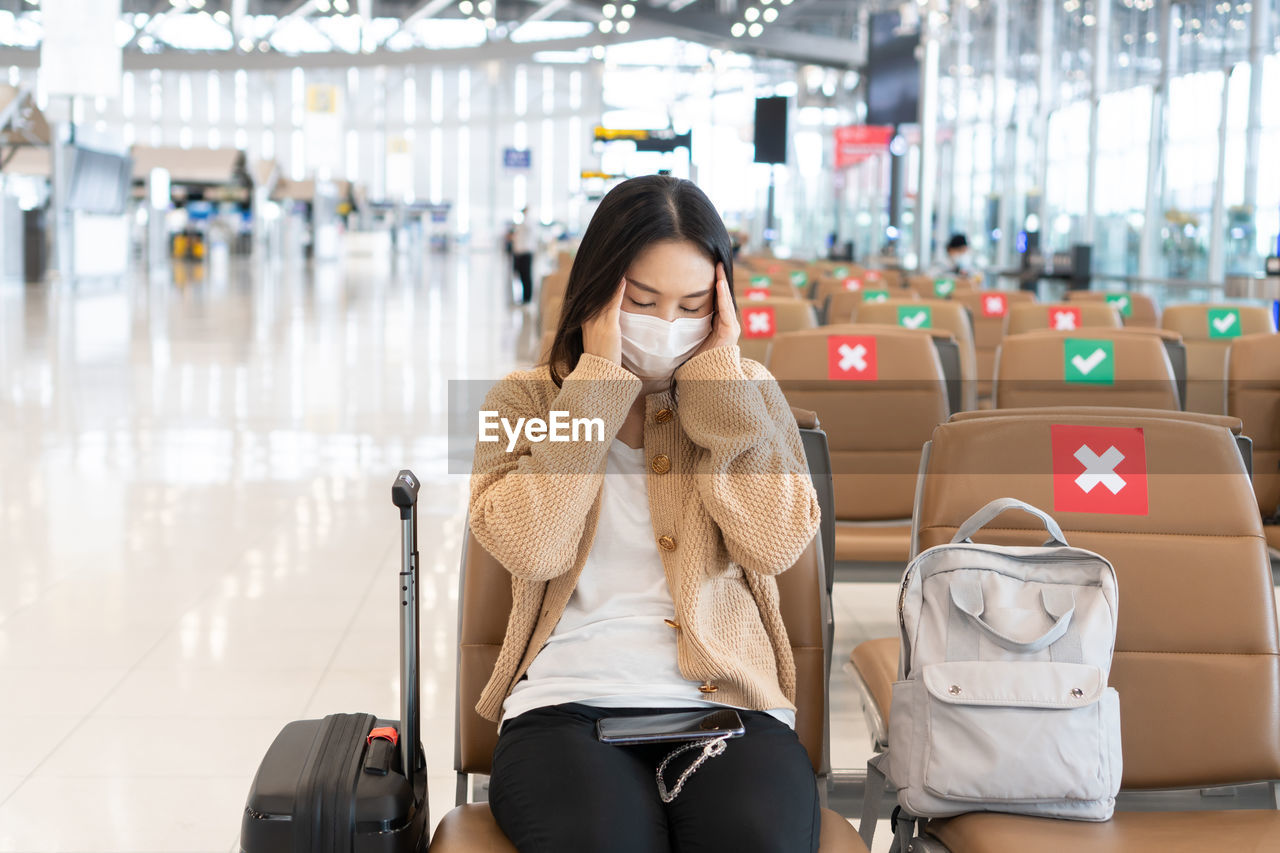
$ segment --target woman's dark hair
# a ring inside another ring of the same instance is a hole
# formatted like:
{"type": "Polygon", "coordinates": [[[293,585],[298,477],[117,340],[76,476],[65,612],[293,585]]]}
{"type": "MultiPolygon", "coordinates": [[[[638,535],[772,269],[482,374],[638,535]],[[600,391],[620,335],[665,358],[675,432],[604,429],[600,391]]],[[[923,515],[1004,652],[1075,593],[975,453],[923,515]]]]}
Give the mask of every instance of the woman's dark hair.
{"type": "Polygon", "coordinates": [[[713,263],[722,263],[732,295],[733,275],[731,241],[720,215],[708,197],[693,182],[669,176],[655,175],[628,179],[611,190],[604,198],[588,225],[571,267],[560,318],[547,359],[553,381],[560,387],[564,376],[574,369],[583,353],[582,325],[606,306],[633,260],[651,244],[663,241],[688,241],[702,250],[713,263]]]}

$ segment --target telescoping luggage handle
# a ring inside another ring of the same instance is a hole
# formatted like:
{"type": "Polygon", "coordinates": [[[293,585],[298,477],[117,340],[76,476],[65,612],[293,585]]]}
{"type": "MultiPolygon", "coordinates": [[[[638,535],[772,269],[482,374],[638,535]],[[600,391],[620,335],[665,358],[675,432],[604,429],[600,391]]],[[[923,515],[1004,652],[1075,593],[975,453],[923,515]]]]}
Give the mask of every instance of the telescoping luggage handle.
{"type": "Polygon", "coordinates": [[[1005,497],[993,500],[975,513],[963,523],[952,538],[951,543],[971,542],[971,537],[979,530],[1007,510],[1016,509],[1029,513],[1040,520],[1052,538],[1046,543],[1046,547],[1055,545],[1064,546],[1068,544],[1064,534],[1057,522],[1049,515],[1036,507],[1014,498],[1005,497]]]}
{"type": "Polygon", "coordinates": [[[399,577],[401,665],[400,680],[401,687],[399,747],[403,769],[412,789],[415,781],[420,718],[418,603],[417,578],[419,561],[417,543],[416,504],[420,482],[409,469],[399,471],[392,489],[393,503],[399,508],[402,525],[402,559],[399,577]]]}

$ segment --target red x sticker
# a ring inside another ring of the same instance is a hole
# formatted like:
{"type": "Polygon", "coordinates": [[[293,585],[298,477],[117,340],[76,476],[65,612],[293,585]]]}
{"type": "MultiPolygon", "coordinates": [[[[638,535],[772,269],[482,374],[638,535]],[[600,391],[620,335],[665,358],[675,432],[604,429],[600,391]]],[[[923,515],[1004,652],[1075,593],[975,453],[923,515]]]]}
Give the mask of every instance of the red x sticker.
{"type": "Polygon", "coordinates": [[[868,270],[866,273],[866,277],[867,281],[874,284],[880,282],[882,278],[882,274],[877,270],[868,270]]]}
{"type": "Polygon", "coordinates": [[[1056,330],[1077,330],[1083,326],[1081,308],[1074,306],[1054,307],[1048,309],[1049,328],[1056,330]]]}
{"type": "Polygon", "coordinates": [[[1006,316],[1008,312],[1008,298],[1006,294],[1002,293],[989,293],[982,296],[982,316],[986,318],[997,318],[1006,316]]]}
{"type": "Polygon", "coordinates": [[[745,289],[744,293],[745,299],[749,301],[757,301],[769,298],[771,294],[769,288],[753,288],[745,289]]]}
{"type": "Polygon", "coordinates": [[[846,291],[858,291],[862,289],[862,280],[856,277],[848,277],[843,280],[843,286],[846,291]]]}
{"type": "Polygon", "coordinates": [[[1108,514],[1148,515],[1148,481],[1143,428],[1056,425],[1051,425],[1054,501],[1054,511],[1108,514]]]}
{"type": "Polygon", "coordinates": [[[876,338],[869,336],[839,335],[829,335],[827,339],[829,363],[828,378],[836,380],[876,380],[878,371],[876,345],[876,338]]]}
{"type": "Polygon", "coordinates": [[[760,306],[758,307],[744,307],[742,311],[742,336],[749,339],[756,338],[774,338],[776,330],[775,306],[760,306]]]}

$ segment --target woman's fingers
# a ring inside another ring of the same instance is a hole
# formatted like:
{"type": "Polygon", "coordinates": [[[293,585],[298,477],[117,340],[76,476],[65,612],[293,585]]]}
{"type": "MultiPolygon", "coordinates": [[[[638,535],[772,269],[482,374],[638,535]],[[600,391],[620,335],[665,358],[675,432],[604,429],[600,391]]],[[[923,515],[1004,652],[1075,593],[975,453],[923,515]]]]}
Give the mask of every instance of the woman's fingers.
{"type": "Polygon", "coordinates": [[[609,305],[609,311],[615,316],[620,313],[626,287],[626,279],[625,276],[621,278],[618,286],[609,305]]]}

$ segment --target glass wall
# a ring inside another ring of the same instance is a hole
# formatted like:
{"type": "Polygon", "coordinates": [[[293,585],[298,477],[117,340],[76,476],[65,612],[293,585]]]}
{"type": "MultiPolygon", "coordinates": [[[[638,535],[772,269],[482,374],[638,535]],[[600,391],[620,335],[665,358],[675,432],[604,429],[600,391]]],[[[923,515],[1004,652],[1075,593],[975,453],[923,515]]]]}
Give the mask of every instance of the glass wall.
{"type": "Polygon", "coordinates": [[[1259,272],[1280,239],[1280,169],[1268,152],[1280,149],[1280,107],[1273,96],[1251,93],[1251,57],[1261,57],[1261,93],[1280,92],[1280,1],[1225,0],[1169,3],[1165,0],[1049,0],[1032,3],[996,1],[953,3],[944,28],[940,128],[944,147],[939,192],[947,197],[938,233],[964,231],[989,265],[1008,267],[1018,232],[1034,231],[1043,246],[1062,251],[1077,243],[1092,242],[1095,269],[1106,274],[1203,279],[1259,272]],[[1250,127],[1258,128],[1257,159],[1250,163],[1250,127]],[[1092,150],[1092,121],[1097,121],[1097,146],[1092,150]],[[1144,260],[1143,239],[1155,247],[1144,260]],[[1162,24],[1169,28],[1168,44],[1162,43],[1162,24]],[[1167,90],[1161,89],[1167,59],[1167,90]],[[1096,178],[1090,187],[1091,157],[1096,178]]]}

